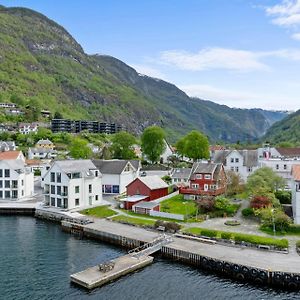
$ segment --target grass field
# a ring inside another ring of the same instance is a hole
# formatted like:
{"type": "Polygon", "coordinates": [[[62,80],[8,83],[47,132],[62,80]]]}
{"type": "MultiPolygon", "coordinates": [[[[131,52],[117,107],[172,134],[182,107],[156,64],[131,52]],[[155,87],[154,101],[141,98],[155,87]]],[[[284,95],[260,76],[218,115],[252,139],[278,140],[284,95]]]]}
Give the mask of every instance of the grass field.
{"type": "Polygon", "coordinates": [[[117,214],[116,212],[111,209],[110,209],[108,205],[104,205],[106,206],[100,206],[84,210],[79,213],[81,213],[85,215],[90,216],[101,218],[104,218],[112,216],[117,214]]]}
{"type": "Polygon", "coordinates": [[[155,222],[156,222],[155,220],[151,220],[139,218],[136,218],[123,215],[119,215],[112,218],[113,221],[120,222],[124,222],[136,225],[143,225],[150,226],[154,226],[155,222]]]}
{"type": "Polygon", "coordinates": [[[163,201],[159,204],[161,204],[160,209],[162,212],[166,212],[170,213],[179,214],[186,216],[187,215],[192,216],[196,214],[197,208],[197,207],[194,201],[188,200],[184,200],[182,194],[181,196],[180,194],[173,197],[163,201]]]}

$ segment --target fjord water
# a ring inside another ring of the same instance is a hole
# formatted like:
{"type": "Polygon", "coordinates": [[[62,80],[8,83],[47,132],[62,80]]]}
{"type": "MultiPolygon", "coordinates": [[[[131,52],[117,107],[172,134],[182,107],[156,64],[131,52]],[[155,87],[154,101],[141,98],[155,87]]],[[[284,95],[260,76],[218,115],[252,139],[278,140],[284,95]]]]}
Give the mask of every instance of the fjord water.
{"type": "Polygon", "coordinates": [[[125,253],[124,250],[108,245],[85,239],[78,239],[68,234],[62,232],[60,226],[28,217],[0,216],[0,299],[83,299],[172,299],[300,299],[300,294],[257,287],[238,283],[206,274],[194,268],[158,258],[156,258],[154,264],[140,271],[124,277],[117,281],[90,292],[70,284],[69,275],[101,262],[109,260],[125,253]]]}

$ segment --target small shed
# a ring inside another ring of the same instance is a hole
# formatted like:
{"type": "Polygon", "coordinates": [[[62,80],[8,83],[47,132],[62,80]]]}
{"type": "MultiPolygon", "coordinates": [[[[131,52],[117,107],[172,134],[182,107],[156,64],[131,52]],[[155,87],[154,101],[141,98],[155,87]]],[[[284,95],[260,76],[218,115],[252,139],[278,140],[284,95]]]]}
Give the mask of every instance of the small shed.
{"type": "Polygon", "coordinates": [[[131,210],[133,206],[142,201],[147,201],[148,197],[149,196],[141,195],[132,195],[134,196],[129,196],[121,200],[123,205],[123,208],[127,210],[131,210]]]}
{"type": "Polygon", "coordinates": [[[149,214],[151,210],[158,211],[160,211],[160,204],[156,202],[152,201],[148,202],[146,201],[142,201],[132,206],[132,210],[136,213],[141,214],[149,214]]]}

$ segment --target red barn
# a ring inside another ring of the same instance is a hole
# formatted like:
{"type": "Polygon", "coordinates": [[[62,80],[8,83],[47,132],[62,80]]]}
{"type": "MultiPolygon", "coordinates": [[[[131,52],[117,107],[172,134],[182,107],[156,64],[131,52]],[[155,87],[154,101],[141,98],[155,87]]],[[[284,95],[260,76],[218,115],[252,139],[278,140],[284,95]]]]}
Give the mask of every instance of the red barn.
{"type": "Polygon", "coordinates": [[[207,163],[197,163],[199,162],[193,164],[193,165],[189,180],[190,180],[190,187],[184,187],[180,189],[180,193],[183,194],[185,199],[196,199],[204,195],[209,196],[216,196],[225,193],[226,187],[226,176],[223,164],[207,163]]]}
{"type": "Polygon", "coordinates": [[[128,197],[123,200],[124,204],[124,208],[129,210],[133,208],[131,207],[141,201],[151,201],[168,195],[168,185],[158,176],[146,176],[137,178],[128,185],[127,186],[127,195],[128,197]]]}

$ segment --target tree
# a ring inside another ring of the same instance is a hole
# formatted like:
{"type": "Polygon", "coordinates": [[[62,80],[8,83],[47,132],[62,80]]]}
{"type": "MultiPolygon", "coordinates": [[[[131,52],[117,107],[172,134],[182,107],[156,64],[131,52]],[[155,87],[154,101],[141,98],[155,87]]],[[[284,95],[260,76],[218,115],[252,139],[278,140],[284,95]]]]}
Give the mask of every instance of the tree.
{"type": "Polygon", "coordinates": [[[263,226],[271,228],[273,227],[273,222],[274,222],[276,230],[279,231],[283,231],[287,229],[290,225],[292,222],[291,220],[282,210],[278,209],[265,208],[258,211],[256,213],[260,218],[263,226]]]}
{"type": "Polygon", "coordinates": [[[133,145],[136,144],[136,138],[131,134],[127,132],[123,131],[116,133],[112,138],[112,144],[111,149],[113,156],[113,158],[122,159],[132,159],[136,157],[135,153],[134,152],[133,145]]]}
{"type": "Polygon", "coordinates": [[[56,111],[54,115],[54,119],[63,119],[63,115],[58,111],[56,111]]]}
{"type": "Polygon", "coordinates": [[[177,150],[181,155],[186,156],[189,158],[193,159],[194,161],[198,159],[204,159],[202,158],[208,159],[209,157],[209,143],[208,139],[205,135],[198,131],[194,130],[193,130],[185,136],[180,140],[177,142],[176,146],[177,150]]]}
{"type": "Polygon", "coordinates": [[[234,195],[241,193],[244,191],[244,183],[239,173],[233,172],[234,171],[229,171],[226,173],[227,183],[227,189],[226,191],[227,195],[231,196],[234,195]]]}
{"type": "Polygon", "coordinates": [[[272,204],[270,199],[268,197],[264,196],[255,196],[251,199],[250,203],[250,207],[255,209],[259,209],[264,208],[271,207],[272,204]]]}
{"type": "Polygon", "coordinates": [[[159,160],[161,155],[164,151],[166,147],[165,140],[165,134],[163,130],[160,127],[156,126],[150,126],[152,127],[147,127],[144,131],[141,137],[141,146],[143,154],[153,163],[158,161],[159,160]]]}
{"type": "Polygon", "coordinates": [[[81,159],[86,159],[91,157],[92,155],[92,151],[88,146],[88,142],[80,138],[76,138],[72,141],[70,149],[70,154],[73,158],[78,159],[83,158],[81,159]]]}
{"type": "Polygon", "coordinates": [[[257,170],[252,174],[248,177],[247,184],[247,189],[253,194],[258,194],[264,192],[274,192],[280,189],[284,188],[286,183],[284,179],[276,174],[271,168],[267,167],[264,167],[257,170]]]}

